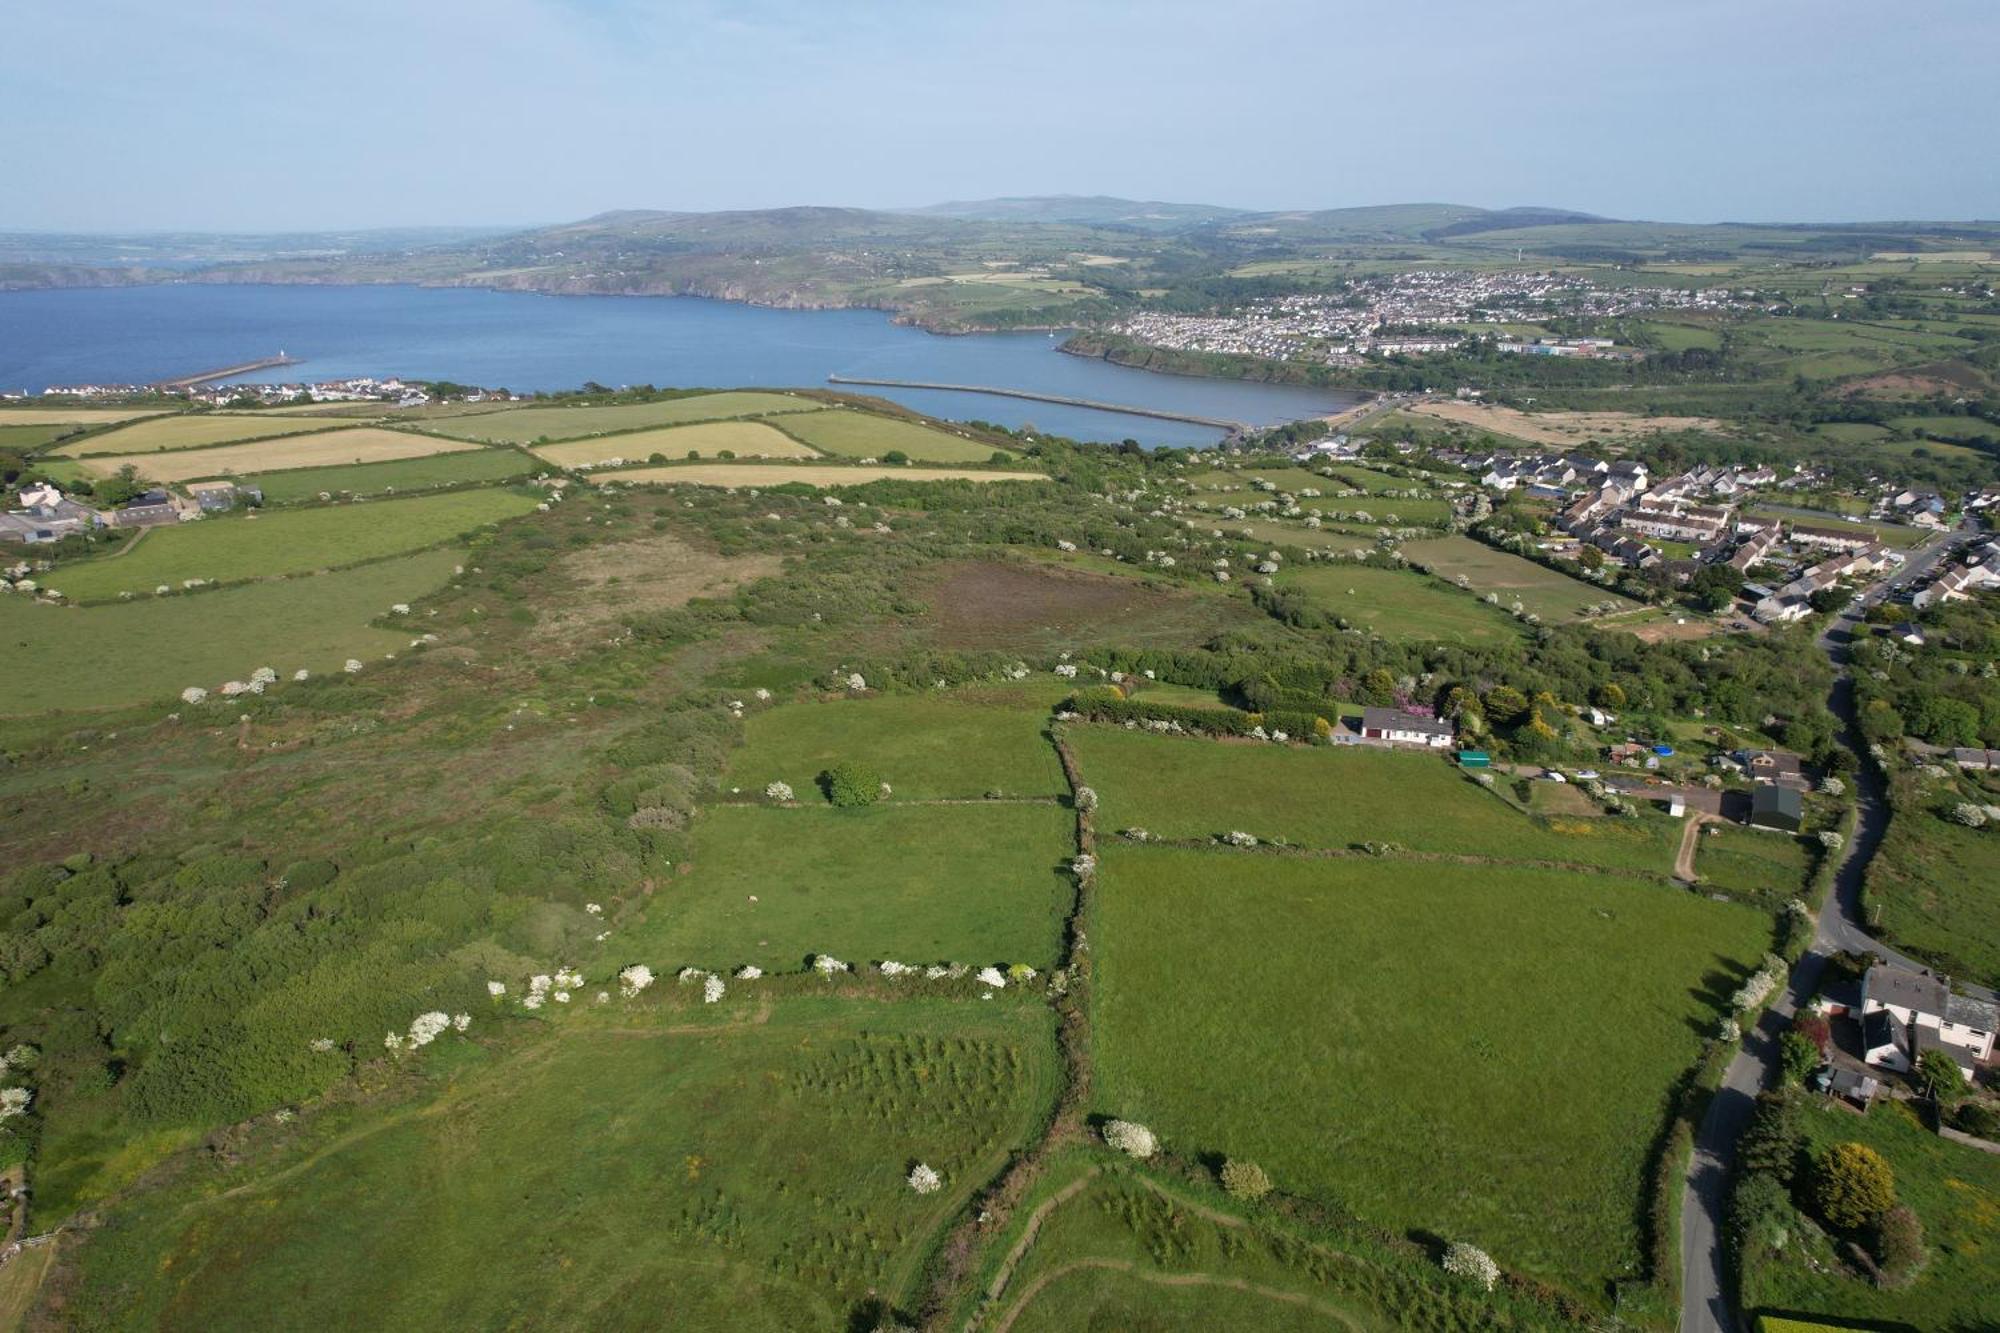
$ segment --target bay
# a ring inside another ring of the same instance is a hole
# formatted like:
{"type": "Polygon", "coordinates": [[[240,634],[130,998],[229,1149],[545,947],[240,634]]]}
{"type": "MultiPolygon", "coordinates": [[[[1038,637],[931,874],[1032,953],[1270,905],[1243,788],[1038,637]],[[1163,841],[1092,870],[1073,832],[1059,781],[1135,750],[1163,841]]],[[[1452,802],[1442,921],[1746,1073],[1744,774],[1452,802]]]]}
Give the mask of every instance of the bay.
{"type": "MultiPolygon", "coordinates": [[[[942,336],[895,324],[882,312],[780,310],[696,298],[567,296],[408,286],[303,286],[173,283],[147,286],[0,293],[0,392],[38,392],[51,384],[155,382],[287,352],[303,364],[242,379],[326,380],[367,375],[441,379],[518,391],[572,389],[591,381],[613,386],[647,383],[662,387],[819,387],[834,375],[996,386],[1262,425],[1337,411],[1356,400],[1342,392],[1157,374],[1057,352],[1061,337],[1042,332],[942,336]]],[[[1213,444],[1222,432],[1195,424],[988,395],[854,386],[936,416],[1026,426],[1086,440],[1135,439],[1147,445],[1213,444]]]]}

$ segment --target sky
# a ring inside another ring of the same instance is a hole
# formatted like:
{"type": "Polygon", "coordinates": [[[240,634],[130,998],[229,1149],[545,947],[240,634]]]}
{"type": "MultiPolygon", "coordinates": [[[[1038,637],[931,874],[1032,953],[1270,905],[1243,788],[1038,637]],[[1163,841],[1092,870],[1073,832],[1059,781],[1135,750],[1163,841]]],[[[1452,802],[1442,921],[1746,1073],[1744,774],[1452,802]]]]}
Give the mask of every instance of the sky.
{"type": "Polygon", "coordinates": [[[1264,209],[1421,202],[1568,207],[1615,217],[1702,222],[2000,218],[2000,87],[1991,74],[2000,10],[1991,0],[1931,0],[1897,7],[1853,0],[1229,0],[737,0],[318,0],[309,4],[205,0],[8,0],[0,52],[0,230],[257,232],[413,225],[536,225],[622,208],[697,210],[812,204],[888,207],[1024,194],[1106,194],[1264,209]]]}

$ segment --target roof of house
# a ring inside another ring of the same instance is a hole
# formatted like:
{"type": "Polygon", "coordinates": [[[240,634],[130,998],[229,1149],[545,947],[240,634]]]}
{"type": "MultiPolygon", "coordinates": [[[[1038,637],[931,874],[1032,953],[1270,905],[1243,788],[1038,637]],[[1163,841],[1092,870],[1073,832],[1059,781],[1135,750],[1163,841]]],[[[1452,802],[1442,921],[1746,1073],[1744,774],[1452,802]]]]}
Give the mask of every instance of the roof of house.
{"type": "Polygon", "coordinates": [[[1875,1002],[1941,1017],[1950,1022],[1989,1032],[2000,1029],[2000,1005],[1954,993],[1945,979],[1929,972],[1921,972],[1887,963],[1879,963],[1869,969],[1864,980],[1865,996],[1875,1002]]]}
{"type": "Polygon", "coordinates": [[[1743,753],[1743,762],[1751,766],[1787,774],[1795,774],[1802,772],[1802,758],[1797,754],[1780,750],[1750,750],[1743,753]]]}
{"type": "Polygon", "coordinates": [[[1420,716],[1398,709],[1382,707],[1366,707],[1363,712],[1363,730],[1411,731],[1429,735],[1452,735],[1455,729],[1449,720],[1420,716]]]}
{"type": "Polygon", "coordinates": [[[1803,806],[1801,793],[1794,788],[1768,785],[1758,785],[1753,794],[1752,803],[1754,813],[1777,813],[1796,819],[1802,817],[1803,806]]]}

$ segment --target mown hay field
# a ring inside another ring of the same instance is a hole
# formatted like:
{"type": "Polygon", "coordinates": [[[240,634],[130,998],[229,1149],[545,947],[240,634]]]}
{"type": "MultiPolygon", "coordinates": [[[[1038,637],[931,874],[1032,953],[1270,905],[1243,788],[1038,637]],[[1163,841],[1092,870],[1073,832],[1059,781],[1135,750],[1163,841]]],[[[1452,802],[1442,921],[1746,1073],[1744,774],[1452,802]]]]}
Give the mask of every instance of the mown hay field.
{"type": "Polygon", "coordinates": [[[1279,1189],[1321,1199],[1381,1227],[1468,1240],[1513,1267],[1595,1301],[1609,1280],[1642,1272],[1640,1233],[1651,1148],[1665,1121],[1671,1092],[1769,941],[1766,914],[1619,877],[1521,868],[1305,858],[1117,846],[1102,854],[1090,936],[1096,957],[1094,1110],[1145,1122],[1179,1155],[1244,1157],[1263,1165],[1279,1189]]]}
{"type": "Polygon", "coordinates": [[[1279,586],[1305,593],[1315,605],[1353,626],[1391,638],[1479,642],[1504,640],[1521,634],[1520,626],[1498,607],[1486,605],[1472,593],[1448,587],[1416,571],[1383,568],[1347,563],[1289,567],[1276,576],[1279,586]]]}
{"type": "Polygon", "coordinates": [[[1559,862],[1599,868],[1670,873],[1680,824],[1665,817],[1537,819],[1514,808],[1436,755],[1368,747],[1248,745],[1165,736],[1102,725],[1074,726],[1069,737],[1085,782],[1100,794],[1099,827],[1110,831],[1139,827],[1156,837],[1206,839],[1237,830],[1311,849],[1347,849],[1371,842],[1396,844],[1411,851],[1502,860],[1559,862]]]}
{"type": "Polygon", "coordinates": [[[529,458],[517,450],[473,447],[462,451],[384,462],[290,470],[260,475],[256,481],[270,505],[316,500],[321,493],[335,498],[345,495],[367,496],[395,492],[411,492],[447,486],[510,480],[527,475],[534,466],[529,458]]]}
{"type": "Polygon", "coordinates": [[[1611,603],[1621,610],[1632,610],[1638,605],[1631,600],[1465,536],[1455,535],[1404,545],[1403,552],[1409,558],[1452,580],[1463,574],[1474,593],[1496,593],[1505,607],[1518,599],[1527,610],[1547,620],[1573,619],[1586,606],[1611,603]]]}
{"type": "Polygon", "coordinates": [[[646,430],[534,446],[536,455],[562,467],[598,466],[609,463],[642,464],[658,453],[677,461],[692,452],[712,458],[726,450],[742,457],[817,458],[822,456],[769,425],[760,422],[730,420],[646,430]]]}
{"type": "Polygon", "coordinates": [[[261,414],[194,413],[156,416],[60,446],[54,453],[71,457],[148,453],[325,430],[325,422],[296,418],[279,418],[261,414]]]}
{"type": "Polygon", "coordinates": [[[78,603],[108,600],[124,592],[149,595],[161,584],[177,589],[189,578],[224,583],[297,574],[359,563],[426,547],[534,509],[534,499],[505,490],[479,489],[415,498],[209,519],[150,531],[135,545],[117,554],[57,567],[44,582],[78,603]]]}
{"type": "Polygon", "coordinates": [[[745,726],[745,744],[732,755],[724,783],[755,795],[775,780],[787,783],[801,800],[818,800],[816,777],[837,763],[848,760],[869,764],[892,786],[891,800],[977,799],[992,791],[1011,797],[1064,795],[1068,789],[1052,743],[1045,734],[1048,718],[1046,710],[945,699],[897,696],[792,705],[753,714],[745,726]]]}
{"type": "Polygon", "coordinates": [[[393,603],[409,602],[445,584],[463,554],[443,548],[310,577],[241,586],[185,597],[144,599],[130,604],[56,608],[15,597],[0,598],[0,675],[9,682],[2,710],[11,714],[100,708],[168,699],[191,684],[212,690],[228,679],[246,680],[255,667],[269,665],[286,678],[299,667],[318,672],[338,670],[348,657],[371,660],[406,647],[411,634],[371,626],[393,603]]]}
{"type": "MultiPolygon", "coordinates": [[[[646,922],[620,935],[624,946],[673,967],[733,968],[749,962],[769,971],[799,971],[810,955],[826,953],[859,966],[873,960],[1053,965],[1072,888],[1064,868],[1075,851],[1073,814],[1059,805],[974,802],[963,806],[885,804],[859,809],[836,809],[820,803],[792,809],[726,803],[706,810],[695,822],[692,868],[656,895],[646,922]]],[[[818,793],[807,789],[800,797],[818,803],[818,793]]]]}
{"type": "Polygon", "coordinates": [[[96,476],[110,477],[129,464],[145,480],[175,484],[194,479],[245,475],[284,469],[379,462],[479,449],[477,444],[368,427],[289,436],[246,443],[146,454],[91,456],[81,465],[96,476]]]}
{"type": "Polygon", "coordinates": [[[243,1160],[226,1173],[186,1160],[170,1187],[136,1197],[113,1214],[82,1255],[84,1286],[65,1316],[79,1325],[268,1330],[278,1308],[287,1327],[523,1327],[583,1330],[663,1326],[753,1330],[840,1329],[871,1295],[902,1303],[917,1290],[921,1261],[952,1218],[1028,1136],[1053,1082],[1054,1048],[1048,1012],[1038,1005],[909,1000],[869,1004],[865,1015],[827,1000],[761,998],[753,984],[734,984],[720,1005],[685,1009],[670,977],[632,1003],[615,998],[605,1007],[570,1005],[549,1020],[567,1030],[483,1049],[479,1016],[469,1038],[448,1034],[422,1055],[431,1077],[401,1104],[337,1106],[244,1145],[243,1160]],[[919,1160],[943,1176],[939,1191],[921,1196],[905,1180],[919,1160]]]}
{"type": "Polygon", "coordinates": [[[783,464],[693,463],[684,465],[625,469],[597,474],[597,479],[644,484],[685,484],[740,488],[801,484],[819,487],[861,485],[880,480],[899,480],[916,482],[962,480],[976,482],[1047,481],[1046,474],[1031,472],[970,470],[935,467],[783,464]]]}
{"type": "Polygon", "coordinates": [[[731,391],[644,403],[593,406],[513,408],[433,421],[427,427],[441,434],[494,443],[523,444],[670,425],[762,415],[821,411],[826,404],[780,392],[731,391]]]}
{"type": "Polygon", "coordinates": [[[146,417],[166,415],[170,409],[158,408],[39,407],[8,407],[0,408],[0,426],[20,425],[69,424],[88,426],[107,425],[146,417]]]}
{"type": "Polygon", "coordinates": [[[823,452],[846,457],[879,459],[892,450],[899,450],[912,459],[922,462],[951,463],[987,462],[997,451],[993,445],[967,439],[915,422],[863,413],[846,408],[785,419],[779,424],[784,431],[823,452]]]}

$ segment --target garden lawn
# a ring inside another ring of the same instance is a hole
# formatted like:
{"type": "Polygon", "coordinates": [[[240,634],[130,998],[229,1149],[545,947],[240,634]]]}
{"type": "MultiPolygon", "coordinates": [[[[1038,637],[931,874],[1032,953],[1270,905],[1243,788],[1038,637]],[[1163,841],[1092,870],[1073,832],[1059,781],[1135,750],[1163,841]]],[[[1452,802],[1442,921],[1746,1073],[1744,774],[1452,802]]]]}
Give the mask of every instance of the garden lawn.
{"type": "Polygon", "coordinates": [[[824,411],[824,403],[783,393],[738,391],[697,395],[654,402],[600,406],[530,407],[427,421],[426,429],[459,438],[516,445],[678,424],[781,413],[824,411]]]}
{"type": "Polygon", "coordinates": [[[947,433],[916,422],[844,409],[782,419],[775,424],[788,434],[821,451],[845,457],[881,459],[888,451],[899,450],[916,461],[946,463],[987,462],[997,450],[993,445],[947,433]]]}
{"type": "Polygon", "coordinates": [[[1075,852],[1073,814],[1057,804],[973,804],[946,806],[879,805],[847,811],[820,805],[795,810],[726,804],[705,810],[694,826],[693,868],[654,895],[646,920],[626,943],[661,964],[723,969],[751,962],[768,971],[801,969],[809,955],[825,953],[858,965],[877,960],[1053,965],[1072,889],[1064,868],[1075,852]]]}
{"type": "Polygon", "coordinates": [[[760,1000],[754,986],[738,985],[698,1023],[671,1024],[649,998],[556,1017],[563,1030],[490,1053],[474,1045],[492,1023],[478,1016],[469,1039],[448,1033],[409,1063],[430,1067],[434,1095],[405,1107],[339,1105],[277,1132],[286,1140],[222,1171],[191,1155],[174,1184],[108,1210],[81,1255],[80,1282],[63,1314],[65,1326],[225,1330],[287,1328],[508,1328],[586,1331],[650,1327],[779,1330],[843,1328],[868,1296],[903,1302],[917,1289],[921,1261],[966,1200],[1025,1142],[1052,1092],[1054,1047],[1047,1011],[1038,1005],[907,1000],[859,1004],[813,999],[760,1000]],[[944,1177],[938,1193],[917,1195],[904,1177],[921,1160],[944,1177]]]}
{"type": "Polygon", "coordinates": [[[631,432],[536,446],[536,455],[564,467],[595,466],[613,462],[644,463],[657,453],[678,460],[692,453],[713,458],[725,451],[745,457],[816,458],[820,455],[767,424],[754,421],[720,421],[631,432]]]}
{"type": "Polygon", "coordinates": [[[1115,845],[1102,853],[1090,933],[1096,955],[1093,1110],[1145,1122],[1180,1156],[1242,1155],[1264,1166],[1279,1189],[1326,1200],[1378,1226],[1471,1241],[1499,1261],[1597,1302],[1610,1278],[1639,1275],[1650,1148],[1664,1124],[1673,1084],[1694,1062],[1731,992],[1768,946],[1770,918],[1753,910],[1615,877],[1515,868],[1284,858],[1228,850],[1192,851],[1115,845]]]}
{"type": "Polygon", "coordinates": [[[1973,830],[1937,816],[1911,801],[1895,813],[1885,840],[1869,866],[1865,891],[1870,921],[1898,947],[1958,977],[1988,986],[2000,986],[2000,829],[1990,826],[1973,830]]]}
{"type": "Polygon", "coordinates": [[[147,454],[92,456],[84,465],[96,477],[110,477],[129,464],[141,478],[154,482],[179,483],[195,479],[242,475],[283,469],[380,462],[479,449],[475,444],[371,427],[359,427],[239,444],[147,454]]]}
{"type": "Polygon", "coordinates": [[[171,697],[192,684],[212,690],[229,679],[246,680],[256,667],[269,664],[287,679],[295,669],[336,670],[350,657],[370,660],[406,647],[411,634],[371,627],[391,604],[412,601],[444,584],[463,554],[444,548],[310,577],[97,607],[50,607],[18,597],[0,598],[0,677],[8,682],[3,709],[10,714],[117,706],[171,697]]]}
{"type": "Polygon", "coordinates": [[[1475,594],[1449,587],[1416,571],[1377,568],[1358,564],[1337,563],[1328,565],[1292,566],[1277,576],[1278,586],[1306,593],[1316,605],[1351,625],[1392,638],[1451,641],[1501,641],[1520,634],[1518,624],[1498,608],[1484,604],[1475,594]]]}
{"type": "Polygon", "coordinates": [[[1694,868],[1704,887],[1753,896],[1775,903],[1802,896],[1814,859],[1805,841],[1779,832],[1723,824],[1709,824],[1698,837],[1694,868]]]}
{"type": "Polygon", "coordinates": [[[1369,842],[1389,842],[1417,851],[1511,860],[1541,860],[1668,874],[1672,866],[1680,824],[1662,817],[1539,819],[1524,814],[1435,755],[1377,748],[1235,744],[1194,738],[1167,737],[1102,725],[1077,725],[1069,732],[1083,780],[1099,794],[1099,829],[1144,828],[1156,837],[1203,839],[1236,830],[1309,848],[1346,848],[1369,842]]]}
{"type": "Polygon", "coordinates": [[[61,446],[54,452],[67,456],[146,453],[325,430],[324,422],[309,419],[281,418],[258,414],[199,413],[156,416],[61,446]]]}
{"type": "Polygon", "coordinates": [[[316,500],[321,493],[336,497],[351,495],[367,496],[509,480],[526,475],[534,465],[529,457],[513,449],[477,449],[381,463],[290,470],[262,475],[256,481],[269,505],[316,500]]]}
{"type": "Polygon", "coordinates": [[[1047,711],[928,697],[889,696],[834,702],[797,704],[751,715],[746,725],[746,744],[732,755],[724,786],[740,786],[745,794],[758,794],[774,779],[787,782],[802,801],[820,800],[816,777],[841,760],[857,760],[874,768],[893,789],[892,799],[977,798],[992,790],[1011,796],[1054,796],[1068,791],[1054,747],[1045,735],[1047,711]]]}
{"type": "Polygon", "coordinates": [[[534,499],[500,489],[477,489],[426,497],[211,519],[149,531],[134,545],[115,555],[57,566],[43,582],[77,602],[108,601],[122,592],[151,594],[159,584],[178,589],[188,579],[226,582],[291,575],[363,562],[419,549],[533,510],[534,499]]]}
{"type": "Polygon", "coordinates": [[[1861,1142],[1880,1152],[1894,1170],[1899,1201],[1913,1208],[1923,1225],[1930,1262],[1908,1285],[1886,1290],[1840,1272],[1827,1237],[1807,1226],[1792,1250],[1781,1261],[1755,1260],[1743,1283],[1742,1308],[1824,1315],[1845,1327],[1866,1320],[1890,1321],[1884,1327],[1966,1331],[1993,1328],[1996,1292],[2000,1292],[2000,1157],[1945,1140],[1923,1128],[1911,1106],[1884,1099],[1863,1117],[1832,1108],[1803,1117],[1809,1145],[1816,1150],[1841,1142],[1861,1142]]]}
{"type": "Polygon", "coordinates": [[[1610,591],[1576,579],[1526,559],[1463,536],[1456,535],[1406,545],[1403,550],[1407,557],[1452,580],[1463,574],[1476,594],[1497,593],[1504,607],[1518,599],[1528,611],[1550,621],[1573,619],[1587,606],[1610,603],[1620,610],[1631,610],[1639,605],[1610,591]]]}

